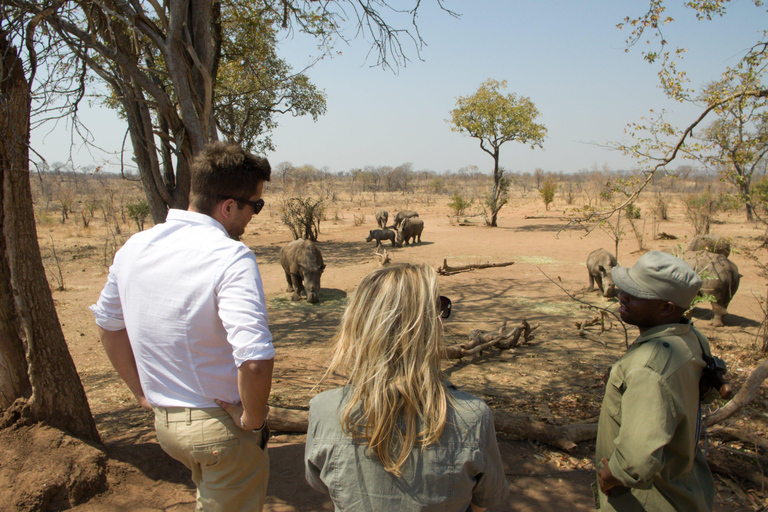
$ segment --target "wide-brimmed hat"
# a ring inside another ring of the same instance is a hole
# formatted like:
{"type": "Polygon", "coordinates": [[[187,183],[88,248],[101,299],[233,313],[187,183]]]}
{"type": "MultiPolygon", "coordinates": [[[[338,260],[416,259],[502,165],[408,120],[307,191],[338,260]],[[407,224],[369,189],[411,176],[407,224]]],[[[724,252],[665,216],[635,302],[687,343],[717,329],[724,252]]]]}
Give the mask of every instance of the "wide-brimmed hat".
{"type": "Polygon", "coordinates": [[[702,281],[698,274],[686,263],[680,259],[670,254],[657,251],[650,251],[639,258],[631,268],[621,267],[613,267],[611,273],[615,286],[626,293],[635,297],[645,299],[657,299],[672,302],[677,305],[687,309],[702,286],[702,281]]]}

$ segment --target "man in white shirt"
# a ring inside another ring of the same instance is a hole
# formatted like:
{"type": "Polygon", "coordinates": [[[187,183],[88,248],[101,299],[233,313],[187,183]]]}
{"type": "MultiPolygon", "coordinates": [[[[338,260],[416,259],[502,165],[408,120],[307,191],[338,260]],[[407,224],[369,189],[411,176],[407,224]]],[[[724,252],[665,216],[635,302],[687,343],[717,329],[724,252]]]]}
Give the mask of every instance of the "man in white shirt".
{"type": "Polygon", "coordinates": [[[254,254],[239,239],[250,219],[263,208],[262,191],[272,172],[267,160],[245,152],[239,146],[218,142],[208,145],[192,162],[190,204],[187,211],[170,209],[166,222],[131,237],[116,255],[105,286],[96,305],[91,306],[107,356],[143,408],[154,410],[158,442],[165,451],[191,469],[197,489],[196,511],[261,511],[266,493],[269,465],[266,449],[266,423],[274,354],[261,278],[254,254]]]}

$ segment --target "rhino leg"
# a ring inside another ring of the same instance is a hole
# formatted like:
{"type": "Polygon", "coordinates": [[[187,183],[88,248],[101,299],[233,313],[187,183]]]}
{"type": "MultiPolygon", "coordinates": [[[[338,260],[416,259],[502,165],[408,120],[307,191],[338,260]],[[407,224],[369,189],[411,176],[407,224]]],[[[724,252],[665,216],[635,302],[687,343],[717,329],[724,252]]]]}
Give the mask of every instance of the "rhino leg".
{"type": "Polygon", "coordinates": [[[591,272],[588,272],[589,278],[589,287],[587,291],[592,292],[590,291],[594,291],[595,279],[591,272]]]}
{"type": "Polygon", "coordinates": [[[293,301],[298,301],[302,299],[301,294],[303,290],[303,286],[301,276],[298,274],[291,274],[290,276],[292,280],[293,286],[293,293],[291,299],[293,301]]]}
{"type": "Polygon", "coordinates": [[[602,279],[602,278],[599,274],[595,276],[594,275],[594,279],[597,284],[599,290],[601,295],[605,295],[602,279]]]}
{"type": "Polygon", "coordinates": [[[724,323],[723,321],[724,317],[727,313],[727,309],[723,306],[717,303],[712,303],[712,309],[714,314],[714,318],[712,322],[712,327],[723,327],[724,323]]]}
{"type": "Polygon", "coordinates": [[[292,275],[285,271],[285,275],[288,286],[286,290],[286,292],[293,292],[294,290],[292,281],[291,276],[292,275]]]}

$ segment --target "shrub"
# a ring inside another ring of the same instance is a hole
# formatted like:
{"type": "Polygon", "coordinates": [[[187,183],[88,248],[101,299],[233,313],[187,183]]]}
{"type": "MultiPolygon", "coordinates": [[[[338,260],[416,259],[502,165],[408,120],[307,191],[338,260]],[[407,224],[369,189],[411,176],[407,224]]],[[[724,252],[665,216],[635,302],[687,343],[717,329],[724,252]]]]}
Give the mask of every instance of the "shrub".
{"type": "Polygon", "coordinates": [[[146,218],[150,213],[150,209],[147,202],[143,199],[135,203],[127,204],[126,207],[127,215],[136,221],[137,227],[139,231],[143,231],[146,218]]]}
{"type": "Polygon", "coordinates": [[[546,209],[549,210],[549,206],[554,200],[555,194],[559,185],[555,179],[550,177],[545,180],[540,189],[539,187],[539,192],[545,204],[546,209]]]}
{"type": "Polygon", "coordinates": [[[309,197],[304,199],[296,197],[284,201],[280,208],[282,221],[290,230],[295,239],[303,238],[309,240],[316,241],[320,231],[319,226],[324,214],[325,206],[323,200],[309,197]]]}
{"type": "Polygon", "coordinates": [[[456,193],[452,196],[451,201],[448,205],[454,212],[454,216],[459,216],[464,214],[466,209],[472,206],[473,201],[467,201],[458,193],[456,193]]]}

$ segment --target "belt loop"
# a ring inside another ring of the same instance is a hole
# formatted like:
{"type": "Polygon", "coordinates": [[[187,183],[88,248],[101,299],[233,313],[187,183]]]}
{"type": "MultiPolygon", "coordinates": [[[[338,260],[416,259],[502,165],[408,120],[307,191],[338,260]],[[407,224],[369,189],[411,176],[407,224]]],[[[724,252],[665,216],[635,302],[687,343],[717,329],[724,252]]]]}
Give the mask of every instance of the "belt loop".
{"type": "Polygon", "coordinates": [[[168,425],[168,420],[167,409],[163,407],[155,407],[154,410],[156,416],[160,421],[160,423],[167,427],[168,425]]]}
{"type": "Polygon", "coordinates": [[[187,417],[186,421],[186,425],[191,425],[192,421],[192,409],[188,408],[185,408],[186,415],[187,417]]]}

